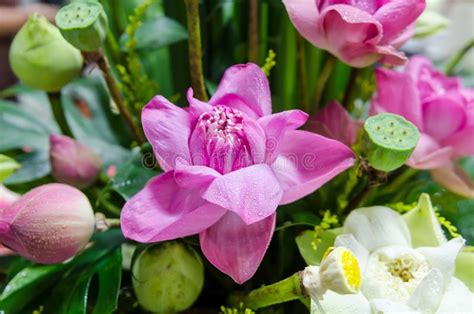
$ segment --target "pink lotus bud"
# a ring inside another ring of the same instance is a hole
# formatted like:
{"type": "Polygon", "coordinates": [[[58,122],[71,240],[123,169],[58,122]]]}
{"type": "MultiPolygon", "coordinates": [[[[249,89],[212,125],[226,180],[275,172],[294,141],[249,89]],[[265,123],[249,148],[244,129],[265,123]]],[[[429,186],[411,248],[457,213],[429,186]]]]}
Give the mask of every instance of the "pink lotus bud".
{"type": "Polygon", "coordinates": [[[66,136],[58,135],[50,135],[50,158],[52,170],[52,174],[56,181],[74,186],[81,189],[91,185],[96,179],[100,171],[101,163],[100,157],[87,147],[76,141],[66,136]]]}
{"type": "Polygon", "coordinates": [[[95,223],[94,214],[88,199],[80,190],[67,185],[54,183],[44,185],[31,190],[14,203],[0,211],[0,242],[14,250],[20,255],[36,262],[46,264],[62,262],[73,256],[87,244],[94,231],[95,223]]]}

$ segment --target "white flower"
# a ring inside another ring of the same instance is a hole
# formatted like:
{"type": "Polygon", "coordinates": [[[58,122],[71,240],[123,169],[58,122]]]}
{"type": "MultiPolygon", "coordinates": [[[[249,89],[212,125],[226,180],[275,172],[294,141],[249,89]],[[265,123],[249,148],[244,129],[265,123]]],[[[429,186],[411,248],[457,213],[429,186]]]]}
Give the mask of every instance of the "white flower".
{"type": "MultiPolygon", "coordinates": [[[[420,198],[418,206],[403,216],[389,208],[380,206],[361,208],[353,211],[347,218],[342,229],[342,234],[335,239],[335,247],[345,247],[356,256],[362,272],[361,292],[353,295],[343,295],[330,291],[325,293],[320,303],[325,313],[357,314],[374,313],[474,313],[474,295],[464,283],[454,277],[455,259],[466,241],[460,237],[447,241],[433,211],[428,195],[424,194],[420,198]]],[[[320,307],[313,302],[312,313],[321,313],[320,307]]]]}

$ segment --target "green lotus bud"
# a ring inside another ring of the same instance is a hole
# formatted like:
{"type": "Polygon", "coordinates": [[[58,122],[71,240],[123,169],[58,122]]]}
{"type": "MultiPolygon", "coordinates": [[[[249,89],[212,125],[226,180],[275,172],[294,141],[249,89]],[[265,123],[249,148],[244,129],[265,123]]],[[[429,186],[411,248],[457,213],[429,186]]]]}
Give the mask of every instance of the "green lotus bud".
{"type": "Polygon", "coordinates": [[[132,269],[133,275],[132,277],[133,287],[139,303],[142,307],[149,311],[157,313],[172,313],[185,310],[191,306],[198,297],[203,287],[204,277],[204,268],[201,260],[198,254],[191,248],[181,243],[175,242],[167,242],[151,246],[147,248],[139,254],[134,263],[132,269]]]}
{"type": "Polygon", "coordinates": [[[383,113],[367,119],[364,125],[365,134],[364,137],[364,142],[366,150],[367,158],[374,169],[387,172],[397,169],[405,163],[415,148],[418,142],[420,136],[418,130],[415,125],[398,115],[389,113],[383,113]]]}
{"type": "Polygon", "coordinates": [[[95,1],[83,0],[73,2],[68,5],[61,8],[58,12],[55,18],[56,23],[65,39],[78,49],[89,52],[95,51],[101,47],[106,36],[108,25],[107,17],[101,4],[95,1]]]}
{"type": "Polygon", "coordinates": [[[48,22],[45,17],[36,14],[31,16],[17,34],[12,43],[9,54],[9,58],[12,69],[19,79],[32,88],[44,90],[50,92],[58,91],[65,85],[81,73],[83,61],[80,51],[75,48],[66,41],[55,26],[48,22]]]}

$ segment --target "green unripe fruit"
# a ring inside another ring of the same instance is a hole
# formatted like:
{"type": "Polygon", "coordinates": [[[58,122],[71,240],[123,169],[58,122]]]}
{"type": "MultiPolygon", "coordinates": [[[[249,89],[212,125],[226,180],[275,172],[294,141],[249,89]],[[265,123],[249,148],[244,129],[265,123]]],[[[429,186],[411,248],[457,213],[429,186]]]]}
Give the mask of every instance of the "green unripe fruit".
{"type": "Polygon", "coordinates": [[[133,274],[132,279],[133,287],[139,303],[144,308],[149,311],[156,313],[173,313],[185,310],[191,306],[197,299],[202,289],[204,281],[204,268],[201,260],[198,254],[191,248],[181,243],[173,241],[154,245],[147,248],[139,254],[134,263],[132,269],[133,274]]]}
{"type": "Polygon", "coordinates": [[[65,85],[80,74],[83,64],[83,60],[80,51],[75,48],[64,39],[57,28],[47,21],[45,17],[36,14],[31,16],[17,34],[14,39],[10,48],[9,59],[13,71],[20,80],[30,87],[43,90],[49,92],[54,92],[58,91],[65,85]]]}
{"type": "Polygon", "coordinates": [[[373,168],[377,170],[388,172],[396,169],[402,166],[408,159],[418,143],[420,135],[416,126],[399,115],[388,113],[383,113],[367,119],[364,125],[365,134],[364,135],[364,141],[366,152],[366,156],[373,168]]]}
{"type": "Polygon", "coordinates": [[[90,52],[98,50],[101,46],[106,36],[108,25],[107,17],[101,4],[94,1],[80,0],[63,7],[59,10],[55,18],[56,23],[65,39],[77,48],[83,51],[90,52]]]}

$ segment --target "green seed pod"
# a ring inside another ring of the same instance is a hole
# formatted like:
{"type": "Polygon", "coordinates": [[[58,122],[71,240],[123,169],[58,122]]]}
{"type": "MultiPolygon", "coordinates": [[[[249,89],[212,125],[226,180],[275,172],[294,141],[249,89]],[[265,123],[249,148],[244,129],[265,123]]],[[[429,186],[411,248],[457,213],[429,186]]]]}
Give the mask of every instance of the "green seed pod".
{"type": "Polygon", "coordinates": [[[133,287],[139,303],[144,308],[149,311],[156,313],[172,313],[185,310],[191,306],[197,299],[203,287],[204,279],[204,268],[201,260],[198,254],[191,248],[181,243],[173,241],[154,245],[148,247],[137,256],[132,267],[133,276],[132,277],[133,287]]]}
{"type": "Polygon", "coordinates": [[[365,134],[364,135],[364,141],[366,152],[366,156],[373,168],[377,170],[388,172],[396,169],[402,166],[407,161],[417,144],[420,136],[417,127],[399,115],[387,113],[383,113],[367,119],[364,125],[365,134]]]}
{"type": "Polygon", "coordinates": [[[86,0],[74,1],[68,5],[61,8],[58,12],[55,18],[56,23],[65,39],[74,46],[82,51],[90,52],[98,50],[101,46],[106,36],[108,25],[108,20],[102,5],[98,2],[86,0]]]}
{"type": "Polygon", "coordinates": [[[9,57],[10,63],[13,70],[17,77],[27,85],[33,88],[51,92],[59,91],[66,84],[79,75],[83,64],[83,60],[80,51],[75,48],[66,41],[55,26],[48,22],[45,17],[36,14],[31,16],[17,34],[14,39],[10,48],[9,57]]]}

